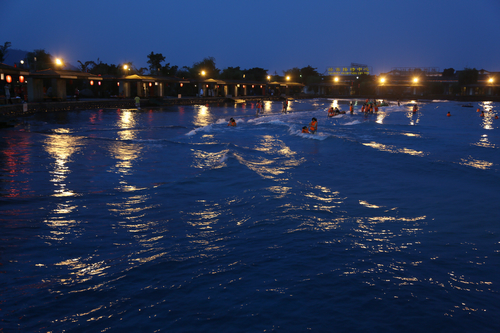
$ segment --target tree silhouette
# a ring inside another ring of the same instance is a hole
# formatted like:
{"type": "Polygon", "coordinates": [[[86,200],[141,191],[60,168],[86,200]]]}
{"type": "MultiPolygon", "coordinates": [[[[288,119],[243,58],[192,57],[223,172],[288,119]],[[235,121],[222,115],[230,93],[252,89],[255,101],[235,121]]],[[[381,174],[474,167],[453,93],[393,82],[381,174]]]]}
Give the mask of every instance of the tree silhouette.
{"type": "Polygon", "coordinates": [[[0,46],[0,63],[3,63],[5,60],[5,58],[11,45],[11,42],[5,42],[3,46],[0,46]]]}
{"type": "Polygon", "coordinates": [[[149,60],[146,62],[149,64],[150,74],[154,75],[155,74],[159,74],[161,70],[162,66],[161,63],[165,61],[165,57],[160,53],[154,53],[152,52],[147,56],[149,60]]]}

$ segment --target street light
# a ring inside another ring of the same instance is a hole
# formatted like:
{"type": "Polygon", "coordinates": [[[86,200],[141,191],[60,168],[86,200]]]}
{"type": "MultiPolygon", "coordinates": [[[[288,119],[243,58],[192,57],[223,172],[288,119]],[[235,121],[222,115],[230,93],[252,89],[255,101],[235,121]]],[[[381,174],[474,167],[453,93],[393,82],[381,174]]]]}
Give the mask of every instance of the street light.
{"type": "Polygon", "coordinates": [[[380,81],[380,83],[383,83],[381,84],[385,83],[386,79],[385,78],[381,78],[380,81]]]}
{"type": "Polygon", "coordinates": [[[334,82],[338,82],[339,80],[338,76],[337,78],[336,76],[334,79],[334,82]]]}
{"type": "Polygon", "coordinates": [[[493,78],[489,78],[488,82],[490,83],[490,84],[494,82],[494,79],[493,78]]]}
{"type": "Polygon", "coordinates": [[[414,83],[418,83],[419,82],[419,78],[415,77],[413,80],[414,83]]]}
{"type": "Polygon", "coordinates": [[[206,73],[203,69],[201,72],[202,77],[203,76],[207,75],[206,74],[206,73]]]}
{"type": "Polygon", "coordinates": [[[287,76],[286,79],[288,82],[290,80],[290,76],[287,76]]]}
{"type": "Polygon", "coordinates": [[[56,58],[55,60],[55,64],[59,66],[63,66],[63,62],[60,58],[56,58]]]}

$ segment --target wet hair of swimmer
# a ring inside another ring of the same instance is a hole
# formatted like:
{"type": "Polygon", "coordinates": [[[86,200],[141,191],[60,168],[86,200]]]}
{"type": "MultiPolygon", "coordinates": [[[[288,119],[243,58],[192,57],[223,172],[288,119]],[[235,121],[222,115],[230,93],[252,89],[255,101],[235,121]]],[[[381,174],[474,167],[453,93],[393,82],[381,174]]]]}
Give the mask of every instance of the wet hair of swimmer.
{"type": "Polygon", "coordinates": [[[317,119],[313,117],[312,119],[313,121],[317,121],[317,119]]]}
{"type": "Polygon", "coordinates": [[[306,129],[307,127],[308,126],[303,126],[302,130],[303,129],[306,129]]]}

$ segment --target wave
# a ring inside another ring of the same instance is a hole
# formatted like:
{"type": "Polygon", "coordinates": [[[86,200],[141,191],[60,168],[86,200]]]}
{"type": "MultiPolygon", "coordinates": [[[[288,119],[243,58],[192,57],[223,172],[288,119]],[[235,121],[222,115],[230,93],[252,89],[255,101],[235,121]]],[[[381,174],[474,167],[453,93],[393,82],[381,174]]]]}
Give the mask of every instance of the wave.
{"type": "Polygon", "coordinates": [[[362,122],[358,120],[353,120],[353,121],[342,124],[344,126],[349,126],[361,124],[362,122]]]}

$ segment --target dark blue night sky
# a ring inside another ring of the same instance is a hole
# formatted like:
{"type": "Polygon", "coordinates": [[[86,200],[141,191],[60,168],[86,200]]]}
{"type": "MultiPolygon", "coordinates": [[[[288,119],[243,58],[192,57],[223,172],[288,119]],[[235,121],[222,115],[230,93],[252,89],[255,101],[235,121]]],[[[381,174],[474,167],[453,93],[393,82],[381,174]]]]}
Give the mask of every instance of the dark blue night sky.
{"type": "Polygon", "coordinates": [[[209,56],[215,57],[218,69],[236,65],[244,68],[261,67],[280,74],[286,69],[310,65],[322,73],[329,67],[347,66],[352,62],[371,65],[374,74],[388,71],[395,67],[433,67],[462,69],[467,67],[500,72],[500,45],[497,40],[500,33],[500,2],[496,0],[442,0],[403,1],[399,0],[303,1],[295,0],[279,1],[208,1],[204,0],[166,1],[161,0],[141,1],[132,0],[110,1],[95,0],[83,1],[50,0],[44,1],[22,0],[1,0],[0,43],[10,41],[12,49],[27,50],[42,49],[75,65],[79,61],[98,60],[115,64],[132,61],[136,67],[147,67],[147,55],[152,52],[163,54],[171,65],[188,66],[209,56]]]}

